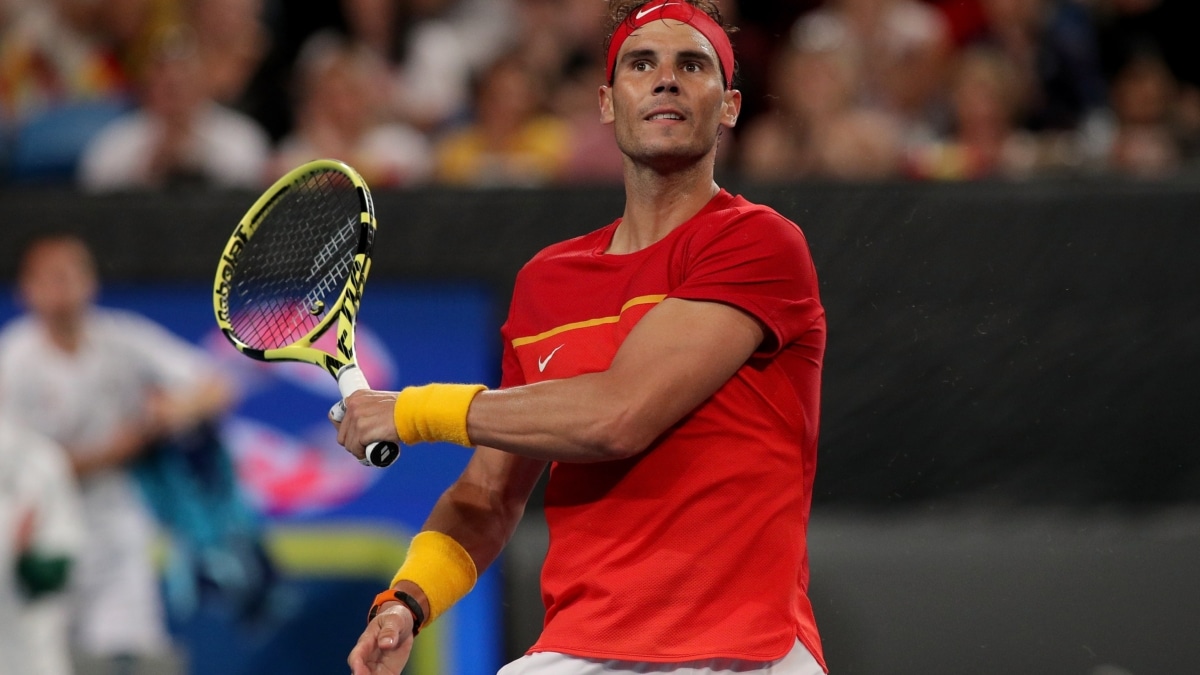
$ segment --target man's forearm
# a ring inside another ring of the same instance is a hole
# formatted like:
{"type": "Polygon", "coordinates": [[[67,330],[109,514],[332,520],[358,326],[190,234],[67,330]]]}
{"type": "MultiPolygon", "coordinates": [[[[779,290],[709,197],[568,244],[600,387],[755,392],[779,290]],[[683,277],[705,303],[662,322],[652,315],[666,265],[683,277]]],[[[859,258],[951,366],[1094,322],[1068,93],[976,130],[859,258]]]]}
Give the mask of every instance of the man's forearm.
{"type": "MultiPolygon", "coordinates": [[[[423,531],[440,533],[453,540],[451,548],[465,550],[471,562],[452,557],[437,563],[440,567],[430,572],[421,572],[436,584],[441,584],[446,578],[456,578],[450,568],[467,567],[473,576],[482,573],[498,556],[511,537],[524,512],[525,505],[545,466],[544,462],[517,457],[481,446],[476,451],[462,475],[438,500],[423,527],[423,531]]],[[[435,616],[428,595],[444,589],[426,589],[404,574],[414,554],[410,554],[393,583],[393,587],[411,594],[424,609],[426,618],[435,616]]],[[[466,585],[450,593],[453,597],[440,597],[438,604],[444,606],[455,602],[470,586],[466,585]]],[[[433,557],[441,559],[444,553],[434,550],[433,557]]],[[[417,569],[425,569],[426,565],[416,565],[417,569]]],[[[457,586],[463,579],[450,585],[457,586]]]]}
{"type": "Polygon", "coordinates": [[[459,483],[454,484],[441,496],[428,517],[422,529],[441,532],[455,539],[471,556],[477,568],[481,573],[494,562],[511,537],[524,512],[524,502],[504,504],[504,498],[479,485],[459,483]]]}
{"type": "Polygon", "coordinates": [[[671,421],[657,419],[664,414],[674,414],[669,410],[647,411],[639,397],[647,394],[646,390],[615,391],[613,373],[595,373],[567,379],[549,381],[510,389],[481,392],[473,401],[467,419],[468,434],[473,442],[502,449],[515,454],[547,461],[594,462],[625,458],[645,449],[671,421]]]}
{"type": "Polygon", "coordinates": [[[184,432],[206,421],[218,418],[233,406],[235,399],[234,387],[224,378],[215,376],[206,379],[193,389],[181,394],[168,394],[156,399],[152,397],[150,401],[151,416],[160,433],[167,435],[184,432]]]}
{"type": "Polygon", "coordinates": [[[84,477],[101,470],[120,467],[137,457],[148,449],[153,437],[143,425],[127,424],[121,428],[101,447],[74,447],[69,449],[71,467],[77,477],[84,477]]]}

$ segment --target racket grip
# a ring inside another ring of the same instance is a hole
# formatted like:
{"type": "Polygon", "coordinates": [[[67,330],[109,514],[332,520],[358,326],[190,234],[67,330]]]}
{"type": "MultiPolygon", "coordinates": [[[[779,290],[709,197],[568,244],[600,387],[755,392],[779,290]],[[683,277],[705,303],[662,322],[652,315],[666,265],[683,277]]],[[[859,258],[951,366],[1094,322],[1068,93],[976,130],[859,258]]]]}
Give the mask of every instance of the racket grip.
{"type": "MultiPolygon", "coordinates": [[[[346,410],[344,400],[356,391],[363,390],[370,388],[365,376],[355,363],[351,363],[342,367],[337,374],[337,382],[342,398],[333,407],[330,412],[331,417],[336,421],[340,422],[343,418],[346,410]]],[[[359,460],[363,465],[384,468],[391,465],[399,456],[400,452],[398,444],[387,441],[377,441],[366,444],[364,459],[359,460]]]]}

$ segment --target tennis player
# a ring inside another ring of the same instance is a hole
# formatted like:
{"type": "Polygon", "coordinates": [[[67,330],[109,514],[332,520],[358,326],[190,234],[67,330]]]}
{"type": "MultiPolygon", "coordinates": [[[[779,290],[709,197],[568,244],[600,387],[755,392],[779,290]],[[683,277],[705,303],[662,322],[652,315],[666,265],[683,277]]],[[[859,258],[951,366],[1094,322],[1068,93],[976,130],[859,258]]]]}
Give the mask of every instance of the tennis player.
{"type": "Polygon", "coordinates": [[[187,431],[222,414],[233,402],[232,385],[213,368],[203,352],[144,317],[95,305],[99,283],[94,260],[84,241],[72,234],[41,234],[23,250],[18,272],[19,297],[28,313],[12,320],[0,330],[0,410],[58,443],[66,452],[81,491],[85,536],[70,600],[73,641],[82,661],[101,669],[116,669],[140,663],[174,665],[175,658],[153,562],[153,543],[158,529],[128,469],[156,440],[187,431]]]}
{"type": "Polygon", "coordinates": [[[361,458],[365,440],[448,441],[477,448],[462,475],[437,502],[389,588],[376,597],[367,627],[347,660],[356,675],[399,674],[418,632],[460,599],[508,541],[543,470],[551,466],[544,503],[551,541],[542,574],[544,630],[526,655],[501,669],[502,675],[670,672],[678,674],[762,672],[813,675],[826,672],[808,589],[806,536],[815,468],[825,320],[810,252],[799,228],[780,214],[722,190],[714,181],[714,160],[720,134],[736,124],[742,97],[734,87],[735,57],[713,1],[611,2],[607,84],[599,88],[600,120],[611,125],[624,158],[625,208],[621,217],[598,231],[545,248],[520,271],[505,326],[502,387],[437,383],[393,392],[362,391],[350,397],[338,441],[361,458]]]}

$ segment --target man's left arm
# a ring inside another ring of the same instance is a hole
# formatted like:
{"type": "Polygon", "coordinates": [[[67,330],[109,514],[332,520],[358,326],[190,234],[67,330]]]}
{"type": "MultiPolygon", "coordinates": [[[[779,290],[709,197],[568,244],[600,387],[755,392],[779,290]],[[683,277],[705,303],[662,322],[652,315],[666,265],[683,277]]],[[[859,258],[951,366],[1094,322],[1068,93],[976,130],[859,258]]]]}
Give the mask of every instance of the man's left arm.
{"type": "Polygon", "coordinates": [[[152,428],[160,435],[170,435],[187,431],[205,422],[217,419],[231,408],[235,400],[234,387],[226,376],[214,371],[205,374],[189,386],[169,391],[157,391],[148,397],[147,406],[152,428]]]}
{"type": "MultiPolygon", "coordinates": [[[[722,303],[668,298],[645,315],[634,327],[605,371],[476,394],[466,415],[466,431],[470,442],[526,457],[551,461],[586,462],[617,459],[637,454],[725,384],[764,341],[764,331],[758,320],[740,309],[722,303]]],[[[352,395],[347,402],[348,414],[339,429],[339,441],[353,453],[362,455],[362,438],[399,440],[395,419],[396,393],[364,391],[352,395]]]]}
{"type": "Polygon", "coordinates": [[[125,334],[138,336],[134,344],[126,348],[138,348],[148,390],[146,405],[146,431],[153,437],[163,437],[187,431],[205,422],[218,419],[236,403],[236,389],[231,379],[206,352],[160,325],[140,316],[125,317],[129,323],[125,334]]]}

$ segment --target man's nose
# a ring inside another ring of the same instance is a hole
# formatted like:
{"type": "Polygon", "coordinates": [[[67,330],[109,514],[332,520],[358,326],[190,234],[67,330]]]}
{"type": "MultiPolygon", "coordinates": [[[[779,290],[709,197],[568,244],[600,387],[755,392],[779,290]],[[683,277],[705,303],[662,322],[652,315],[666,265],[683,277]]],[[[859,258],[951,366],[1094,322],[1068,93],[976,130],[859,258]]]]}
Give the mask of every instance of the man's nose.
{"type": "Polygon", "coordinates": [[[654,89],[654,94],[669,93],[679,93],[679,87],[674,69],[659,69],[659,77],[654,89]]]}

